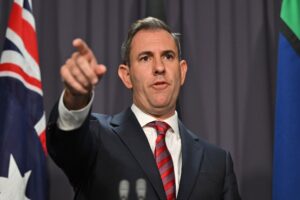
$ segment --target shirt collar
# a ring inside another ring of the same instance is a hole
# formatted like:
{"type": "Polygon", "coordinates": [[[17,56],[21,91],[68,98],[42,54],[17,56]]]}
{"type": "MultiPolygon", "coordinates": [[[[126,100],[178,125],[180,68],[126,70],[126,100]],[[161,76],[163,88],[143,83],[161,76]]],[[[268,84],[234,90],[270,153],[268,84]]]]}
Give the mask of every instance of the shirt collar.
{"type": "MultiPolygon", "coordinates": [[[[139,123],[143,128],[149,123],[153,121],[158,120],[156,118],[143,112],[143,111],[134,104],[132,104],[131,109],[132,111],[135,115],[139,123]]],[[[163,121],[167,123],[171,128],[172,129],[171,133],[172,132],[179,135],[178,120],[178,116],[176,110],[175,113],[170,117],[166,119],[162,120],[163,121]]]]}

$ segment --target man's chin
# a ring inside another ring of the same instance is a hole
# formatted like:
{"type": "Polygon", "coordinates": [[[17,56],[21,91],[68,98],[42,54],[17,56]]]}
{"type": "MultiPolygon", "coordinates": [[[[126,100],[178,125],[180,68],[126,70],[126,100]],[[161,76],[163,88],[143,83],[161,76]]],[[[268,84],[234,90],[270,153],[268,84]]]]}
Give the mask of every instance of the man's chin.
{"type": "Polygon", "coordinates": [[[159,118],[163,119],[167,118],[171,116],[175,113],[175,106],[171,107],[168,106],[170,105],[157,105],[154,107],[153,108],[151,112],[151,115],[156,116],[154,117],[159,118]]]}

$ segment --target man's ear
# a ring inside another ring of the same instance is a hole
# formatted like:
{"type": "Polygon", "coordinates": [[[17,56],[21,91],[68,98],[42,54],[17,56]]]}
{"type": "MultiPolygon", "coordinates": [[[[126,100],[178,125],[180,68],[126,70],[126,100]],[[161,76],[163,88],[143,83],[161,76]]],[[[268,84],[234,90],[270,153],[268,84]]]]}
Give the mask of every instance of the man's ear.
{"type": "Polygon", "coordinates": [[[118,70],[118,74],[124,85],[129,89],[133,88],[132,87],[132,84],[130,76],[130,71],[129,66],[124,64],[120,64],[118,70]]]}
{"type": "Polygon", "coordinates": [[[181,60],[180,63],[180,67],[181,73],[180,71],[181,75],[181,85],[183,85],[185,81],[187,71],[188,67],[186,60],[181,60]]]}

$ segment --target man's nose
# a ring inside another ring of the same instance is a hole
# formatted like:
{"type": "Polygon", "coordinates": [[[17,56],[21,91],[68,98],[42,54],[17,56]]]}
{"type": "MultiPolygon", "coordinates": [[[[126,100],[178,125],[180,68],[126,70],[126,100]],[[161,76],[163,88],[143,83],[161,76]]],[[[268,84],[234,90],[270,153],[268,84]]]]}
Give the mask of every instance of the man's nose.
{"type": "Polygon", "coordinates": [[[153,70],[154,74],[161,74],[165,72],[165,65],[162,59],[163,58],[156,58],[154,61],[153,66],[153,70]]]}

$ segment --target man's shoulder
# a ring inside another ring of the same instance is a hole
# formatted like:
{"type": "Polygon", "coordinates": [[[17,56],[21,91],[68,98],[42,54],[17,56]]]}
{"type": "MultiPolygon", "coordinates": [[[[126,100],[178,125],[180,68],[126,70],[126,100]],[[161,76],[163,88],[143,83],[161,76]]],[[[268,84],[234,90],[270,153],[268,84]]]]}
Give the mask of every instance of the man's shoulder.
{"type": "Polygon", "coordinates": [[[223,154],[227,152],[226,150],[216,144],[213,143],[205,139],[201,138],[199,138],[199,141],[204,145],[206,149],[212,151],[212,152],[221,153],[223,154]]]}
{"type": "Polygon", "coordinates": [[[114,114],[108,114],[96,113],[92,113],[91,116],[90,120],[96,120],[103,124],[103,123],[109,125],[117,125],[123,123],[129,119],[133,116],[133,114],[130,108],[128,108],[118,113],[114,114]]]}
{"type": "Polygon", "coordinates": [[[110,121],[112,117],[112,115],[105,114],[99,113],[91,113],[90,121],[91,120],[106,121],[110,121]]]}
{"type": "Polygon", "coordinates": [[[227,151],[216,144],[207,140],[202,137],[201,136],[200,134],[196,134],[196,133],[190,130],[183,125],[182,122],[180,122],[182,127],[185,129],[186,133],[190,135],[195,140],[197,140],[200,145],[204,148],[206,152],[211,152],[220,154],[224,154],[223,155],[227,153],[227,151]]]}
{"type": "Polygon", "coordinates": [[[190,130],[184,127],[183,124],[180,124],[181,131],[182,137],[182,141],[183,145],[186,145],[182,148],[189,149],[190,154],[193,154],[193,156],[201,156],[202,160],[202,170],[207,171],[214,173],[224,172],[225,168],[226,170],[227,161],[230,156],[228,152],[222,148],[212,142],[207,141],[206,139],[202,138],[200,134],[196,134],[190,130]],[[191,142],[187,142],[188,139],[191,142]]]}

